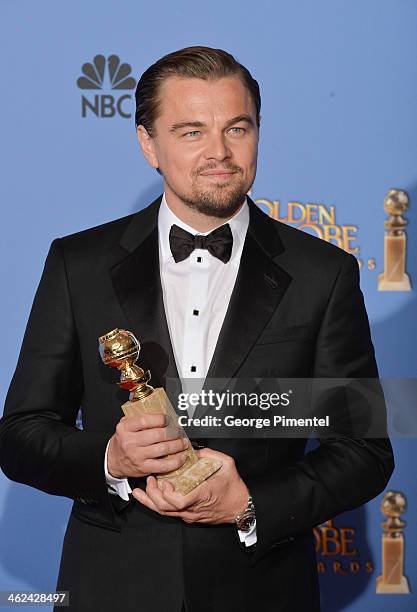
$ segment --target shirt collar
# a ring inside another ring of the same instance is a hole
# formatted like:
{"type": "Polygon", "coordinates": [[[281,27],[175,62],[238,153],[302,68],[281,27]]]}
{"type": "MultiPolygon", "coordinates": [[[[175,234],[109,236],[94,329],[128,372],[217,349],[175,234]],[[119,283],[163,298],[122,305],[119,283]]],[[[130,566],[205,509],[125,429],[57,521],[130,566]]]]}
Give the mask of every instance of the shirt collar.
{"type": "MultiPolygon", "coordinates": [[[[161,261],[166,262],[170,260],[174,261],[170,248],[169,241],[169,232],[172,225],[175,224],[194,235],[207,235],[212,230],[205,232],[200,232],[188,225],[176,216],[169,207],[164,192],[158,214],[158,230],[161,261]]],[[[245,238],[249,223],[249,209],[246,197],[245,202],[237,212],[227,221],[220,225],[228,223],[232,232],[233,240],[233,245],[231,257],[228,263],[235,263],[239,264],[245,238]]]]}

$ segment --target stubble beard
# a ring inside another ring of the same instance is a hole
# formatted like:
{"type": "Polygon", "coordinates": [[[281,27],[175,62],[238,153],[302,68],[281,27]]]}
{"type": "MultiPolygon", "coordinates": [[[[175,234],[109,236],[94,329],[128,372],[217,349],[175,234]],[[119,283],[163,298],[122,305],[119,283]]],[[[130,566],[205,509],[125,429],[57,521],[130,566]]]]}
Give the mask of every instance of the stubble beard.
{"type": "MultiPolygon", "coordinates": [[[[236,171],[229,183],[213,182],[210,188],[204,188],[197,184],[199,172],[193,175],[193,183],[190,193],[182,193],[175,189],[166,181],[170,188],[181,201],[195,211],[208,216],[220,218],[224,218],[231,217],[242,204],[251,185],[247,185],[243,178],[241,168],[234,168],[230,170],[236,171]]],[[[231,168],[221,168],[224,170],[231,168]]]]}

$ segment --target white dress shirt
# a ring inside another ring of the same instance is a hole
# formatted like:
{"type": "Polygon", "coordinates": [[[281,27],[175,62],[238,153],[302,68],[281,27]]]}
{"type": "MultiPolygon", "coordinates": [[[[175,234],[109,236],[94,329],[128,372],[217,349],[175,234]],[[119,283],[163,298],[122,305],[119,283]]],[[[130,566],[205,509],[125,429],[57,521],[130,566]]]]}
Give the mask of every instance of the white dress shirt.
{"type": "MultiPolygon", "coordinates": [[[[175,215],[169,207],[164,194],[160,206],[158,218],[158,234],[160,265],[160,271],[164,305],[171,342],[178,371],[184,393],[199,393],[204,383],[228,306],[238,271],[244,242],[249,223],[249,208],[246,200],[240,209],[228,221],[233,237],[233,246],[230,260],[226,263],[213,256],[207,249],[196,249],[184,260],[176,263],[170,250],[169,239],[170,228],[174,224],[194,235],[206,235],[211,232],[199,232],[185,223],[175,215]]],[[[128,500],[131,489],[126,478],[119,479],[109,475],[107,468],[107,446],[105,456],[105,473],[110,492],[128,500]]],[[[241,541],[250,546],[256,542],[256,523],[249,532],[238,532],[241,541]]],[[[191,407],[187,413],[192,416],[191,407]]]]}

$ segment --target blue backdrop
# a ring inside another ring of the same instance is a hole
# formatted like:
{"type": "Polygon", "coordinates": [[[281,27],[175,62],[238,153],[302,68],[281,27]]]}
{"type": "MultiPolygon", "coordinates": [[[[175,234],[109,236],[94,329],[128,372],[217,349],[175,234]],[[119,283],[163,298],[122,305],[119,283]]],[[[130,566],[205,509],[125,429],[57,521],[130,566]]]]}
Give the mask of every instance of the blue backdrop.
{"type": "MultiPolygon", "coordinates": [[[[161,192],[161,178],[146,165],[139,150],[134,127],[134,89],[112,89],[107,73],[98,89],[79,88],[82,66],[98,55],[115,55],[130,66],[135,79],[161,55],[185,46],[200,44],[227,49],[249,68],[260,84],[263,99],[259,167],[252,195],[266,211],[285,219],[293,201],[299,214],[309,214],[308,204],[322,205],[329,217],[316,224],[318,232],[331,223],[352,239],[346,244],[362,262],[361,278],[381,375],[392,378],[416,378],[416,292],[378,291],[377,276],[383,270],[384,198],[390,188],[403,189],[409,193],[407,269],[412,281],[417,282],[417,241],[415,234],[417,211],[417,123],[415,111],[417,98],[417,3],[413,0],[259,0],[254,4],[240,0],[213,0],[209,3],[181,0],[153,3],[129,0],[95,2],[39,0],[1,0],[0,9],[2,104],[1,121],[2,175],[0,186],[3,220],[0,261],[3,287],[0,315],[2,321],[1,392],[3,398],[13,373],[27,319],[49,244],[55,238],[128,214],[145,206],[161,192]]],[[[407,497],[405,570],[412,593],[408,595],[376,595],[375,578],[381,571],[381,496],[358,511],[340,516],[316,531],[324,611],[416,610],[417,562],[417,494],[415,484],[415,439],[393,439],[397,467],[388,488],[400,491],[407,497]]],[[[62,540],[71,503],[10,482],[0,473],[0,589],[54,590],[62,540]]]]}

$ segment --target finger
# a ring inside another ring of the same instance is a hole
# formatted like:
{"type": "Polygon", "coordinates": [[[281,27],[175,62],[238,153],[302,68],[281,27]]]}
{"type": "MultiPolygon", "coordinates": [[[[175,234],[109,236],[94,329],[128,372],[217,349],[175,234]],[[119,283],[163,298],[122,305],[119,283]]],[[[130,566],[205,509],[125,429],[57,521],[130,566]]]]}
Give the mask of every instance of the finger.
{"type": "Polygon", "coordinates": [[[206,448],[199,449],[195,451],[200,459],[200,457],[214,458],[219,460],[223,462],[227,462],[234,459],[231,456],[221,452],[208,448],[204,447],[206,448]]]}
{"type": "Polygon", "coordinates": [[[136,488],[132,490],[132,496],[140,503],[151,510],[160,514],[162,514],[162,513],[152,500],[149,497],[146,492],[139,488],[136,488]]]}
{"type": "Polygon", "coordinates": [[[167,515],[172,516],[176,516],[182,519],[185,523],[192,524],[196,524],[211,523],[216,524],[216,521],[214,517],[207,514],[203,514],[198,511],[190,511],[184,510],[179,512],[175,515],[167,512],[167,515]]]}
{"type": "Polygon", "coordinates": [[[199,502],[202,498],[201,494],[204,483],[202,483],[194,489],[189,493],[185,495],[176,490],[172,485],[163,489],[162,494],[166,502],[174,506],[178,509],[184,511],[184,510],[193,506],[199,502]]]}
{"type": "Polygon", "coordinates": [[[162,480],[161,489],[164,494],[167,492],[171,492],[175,491],[175,488],[173,484],[168,480],[162,480]]]}
{"type": "Polygon", "coordinates": [[[171,455],[183,452],[187,448],[189,444],[187,438],[182,438],[163,442],[159,442],[146,447],[146,458],[161,458],[167,455],[171,455]]]}
{"type": "Polygon", "coordinates": [[[165,474],[178,469],[185,463],[187,456],[186,452],[183,452],[163,458],[157,459],[148,459],[143,462],[144,469],[151,474],[165,474]]]}
{"type": "MultiPolygon", "coordinates": [[[[168,491],[174,491],[173,484],[165,480],[161,484],[161,488],[159,488],[158,480],[153,476],[149,476],[147,479],[147,487],[146,491],[149,498],[158,509],[160,513],[162,513],[167,516],[171,516],[179,518],[189,523],[199,522],[203,517],[200,518],[200,513],[188,510],[183,510],[176,508],[174,504],[168,504],[164,494],[168,491]]],[[[178,498],[180,502],[183,497],[180,493],[178,498]]]]}
{"type": "Polygon", "coordinates": [[[180,513],[180,517],[185,523],[190,524],[194,524],[210,522],[207,518],[200,517],[197,513],[193,513],[184,511],[180,513]]]}
{"type": "MultiPolygon", "coordinates": [[[[147,484],[146,493],[153,503],[157,506],[160,511],[167,512],[175,512],[179,510],[176,506],[168,502],[163,496],[162,492],[159,487],[157,479],[153,476],[149,476],[147,479],[147,484]]],[[[162,483],[163,486],[166,483],[162,483]]]]}
{"type": "Polygon", "coordinates": [[[170,503],[166,498],[166,494],[168,491],[175,492],[173,485],[169,481],[163,480],[160,484],[155,477],[151,476],[148,479],[147,491],[149,496],[159,507],[164,509],[165,512],[171,516],[177,516],[181,518],[186,515],[191,519],[195,518],[195,512],[184,510],[180,507],[183,503],[183,494],[177,493],[175,497],[176,503],[170,503]]]}
{"type": "Polygon", "coordinates": [[[152,444],[156,444],[158,442],[165,442],[169,440],[181,440],[188,439],[182,436],[176,431],[167,427],[152,427],[152,429],[142,429],[141,431],[132,433],[132,437],[133,435],[135,440],[139,440],[141,446],[148,446],[152,444]]]}
{"type": "Polygon", "coordinates": [[[141,431],[152,428],[160,428],[166,426],[166,415],[161,413],[156,413],[154,414],[147,414],[122,418],[123,424],[127,431],[141,431]]]}
{"type": "Polygon", "coordinates": [[[184,495],[176,491],[172,483],[167,480],[163,480],[160,482],[153,476],[149,476],[147,479],[147,493],[158,507],[173,516],[178,516],[182,519],[184,515],[195,520],[196,516],[196,512],[191,510],[187,510],[184,504],[184,495]]]}
{"type": "MultiPolygon", "coordinates": [[[[143,505],[156,512],[161,515],[170,516],[182,519],[185,522],[190,524],[199,522],[203,523],[210,522],[209,518],[201,515],[198,512],[184,511],[174,509],[172,510],[165,510],[154,501],[151,495],[139,488],[137,488],[132,490],[132,495],[143,505]]],[[[147,482],[147,491],[151,490],[152,494],[156,493],[155,488],[158,489],[157,480],[153,477],[148,477],[147,482]]],[[[166,481],[162,485],[168,485],[172,487],[172,485],[166,481]]]]}

